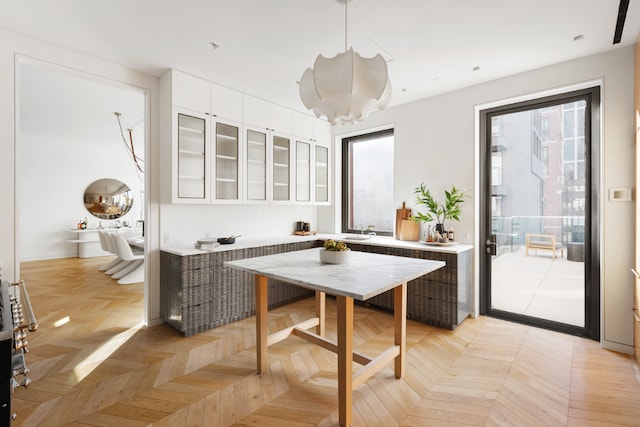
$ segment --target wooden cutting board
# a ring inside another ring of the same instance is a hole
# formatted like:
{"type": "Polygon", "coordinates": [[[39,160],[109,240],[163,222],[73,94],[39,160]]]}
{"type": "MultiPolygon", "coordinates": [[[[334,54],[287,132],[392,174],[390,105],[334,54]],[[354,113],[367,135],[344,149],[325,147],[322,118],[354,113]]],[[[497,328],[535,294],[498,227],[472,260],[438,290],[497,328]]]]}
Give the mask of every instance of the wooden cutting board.
{"type": "Polygon", "coordinates": [[[403,219],[407,219],[411,214],[411,210],[410,208],[406,208],[406,204],[403,200],[402,207],[402,208],[396,210],[395,235],[397,239],[400,235],[400,229],[401,223],[403,219]]]}

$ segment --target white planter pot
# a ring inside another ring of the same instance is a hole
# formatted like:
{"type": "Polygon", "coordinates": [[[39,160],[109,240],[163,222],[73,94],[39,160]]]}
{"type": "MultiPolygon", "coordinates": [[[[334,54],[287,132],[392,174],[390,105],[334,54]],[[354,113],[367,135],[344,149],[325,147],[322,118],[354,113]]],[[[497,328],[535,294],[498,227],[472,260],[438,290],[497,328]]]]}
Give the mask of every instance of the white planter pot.
{"type": "Polygon", "coordinates": [[[329,251],[325,249],[321,249],[319,253],[320,255],[320,261],[324,263],[335,264],[341,264],[347,262],[349,258],[350,252],[350,248],[345,251],[329,251]]]}

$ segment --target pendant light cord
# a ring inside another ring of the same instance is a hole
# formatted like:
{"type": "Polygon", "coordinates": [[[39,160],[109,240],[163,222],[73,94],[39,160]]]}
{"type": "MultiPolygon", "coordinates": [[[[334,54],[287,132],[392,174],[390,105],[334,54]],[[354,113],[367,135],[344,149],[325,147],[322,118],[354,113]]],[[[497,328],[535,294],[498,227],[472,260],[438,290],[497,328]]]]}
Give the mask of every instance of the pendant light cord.
{"type": "Polygon", "coordinates": [[[348,43],[347,40],[347,9],[348,1],[350,0],[344,0],[345,10],[345,49],[344,47],[345,53],[347,50],[348,43]]]}

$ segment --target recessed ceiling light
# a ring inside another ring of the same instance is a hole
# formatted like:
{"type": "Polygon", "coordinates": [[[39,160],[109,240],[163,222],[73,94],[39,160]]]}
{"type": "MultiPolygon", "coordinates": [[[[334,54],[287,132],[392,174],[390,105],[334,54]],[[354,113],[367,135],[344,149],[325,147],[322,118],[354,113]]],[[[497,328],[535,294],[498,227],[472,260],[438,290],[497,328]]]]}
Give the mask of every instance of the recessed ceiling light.
{"type": "Polygon", "coordinates": [[[407,89],[406,88],[402,88],[401,91],[402,93],[407,92],[407,89]]]}
{"type": "Polygon", "coordinates": [[[573,41],[578,41],[584,39],[584,35],[580,34],[578,35],[577,35],[573,37],[573,41]]]}
{"type": "Polygon", "coordinates": [[[440,77],[436,76],[437,77],[433,77],[432,80],[435,81],[440,80],[440,77]]]}
{"type": "Polygon", "coordinates": [[[472,70],[475,72],[475,71],[479,71],[481,69],[480,66],[476,65],[478,66],[474,66],[472,70]]]}
{"type": "Polygon", "coordinates": [[[213,42],[209,42],[209,46],[214,49],[216,49],[220,46],[219,45],[213,42]]]}

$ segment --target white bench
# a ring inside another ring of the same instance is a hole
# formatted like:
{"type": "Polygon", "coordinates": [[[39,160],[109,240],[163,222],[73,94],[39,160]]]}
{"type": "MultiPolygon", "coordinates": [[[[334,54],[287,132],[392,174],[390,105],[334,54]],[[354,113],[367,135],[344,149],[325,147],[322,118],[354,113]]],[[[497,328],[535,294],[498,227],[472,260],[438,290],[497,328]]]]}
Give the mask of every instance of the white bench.
{"type": "Polygon", "coordinates": [[[532,234],[526,233],[526,249],[525,253],[527,257],[530,249],[534,249],[536,254],[538,249],[551,250],[552,252],[552,259],[555,259],[556,255],[556,251],[560,250],[561,254],[561,257],[564,257],[564,252],[563,247],[561,242],[556,242],[556,239],[554,235],[532,234]]]}

